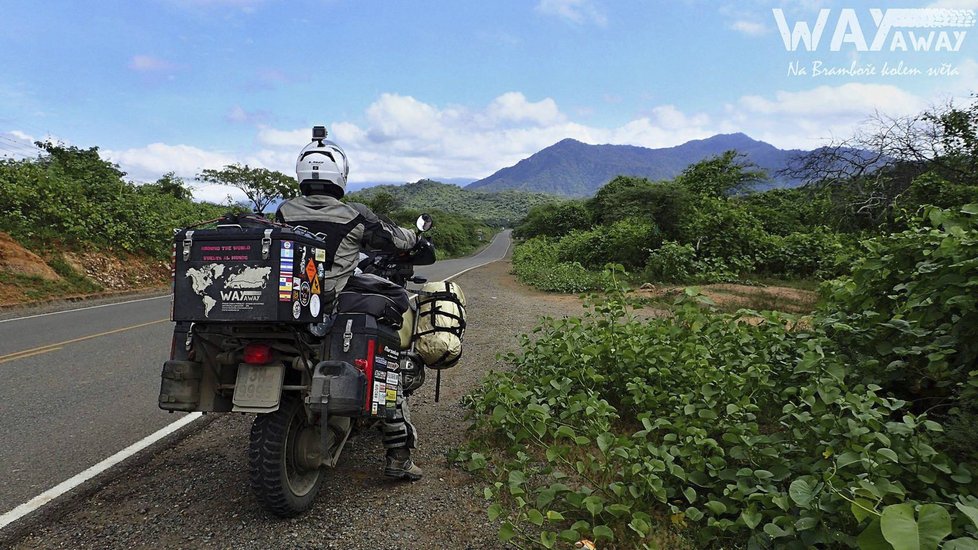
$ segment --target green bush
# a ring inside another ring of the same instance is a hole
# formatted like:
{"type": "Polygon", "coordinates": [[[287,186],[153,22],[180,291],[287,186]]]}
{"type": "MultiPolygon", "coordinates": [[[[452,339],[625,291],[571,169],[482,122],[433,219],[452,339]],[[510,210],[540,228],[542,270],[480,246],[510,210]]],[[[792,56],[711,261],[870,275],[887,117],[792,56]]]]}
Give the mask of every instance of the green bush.
{"type": "Polygon", "coordinates": [[[557,245],[551,240],[541,237],[536,237],[518,245],[513,254],[514,271],[520,281],[540,289],[553,292],[576,293],[603,288],[604,284],[602,276],[596,272],[587,270],[579,263],[558,261],[557,245]]]}
{"type": "Polygon", "coordinates": [[[107,247],[132,252],[146,253],[162,258],[169,256],[173,229],[216,218],[228,209],[217,205],[199,204],[173,195],[152,184],[142,187],[121,180],[124,174],[116,167],[100,158],[96,147],[87,150],[44,143],[48,155],[37,159],[0,162],[0,224],[0,230],[7,232],[17,239],[43,248],[54,247],[60,244],[107,247]]]}
{"type": "Polygon", "coordinates": [[[591,216],[582,201],[568,201],[534,206],[523,220],[514,230],[514,237],[522,240],[539,236],[554,237],[560,237],[576,230],[586,230],[591,227],[591,216]]]}
{"type": "MultiPolygon", "coordinates": [[[[428,210],[427,213],[433,218],[433,227],[426,235],[430,237],[435,246],[437,257],[443,259],[464,256],[470,254],[491,240],[495,232],[492,228],[480,221],[467,215],[446,212],[438,210],[428,210]]],[[[392,212],[391,217],[395,223],[406,228],[414,228],[417,219],[421,212],[409,209],[403,209],[392,212]]]]}
{"type": "Polygon", "coordinates": [[[958,464],[933,446],[943,426],[927,415],[913,413],[906,402],[886,395],[880,386],[863,382],[863,373],[821,328],[800,328],[793,318],[773,313],[716,314],[705,311],[694,290],[681,299],[673,316],[640,321],[630,316],[622,294],[596,304],[584,317],[544,321],[533,338],[523,337],[521,352],[506,357],[516,368],[506,373],[493,373],[467,401],[475,418],[477,445],[461,457],[469,470],[487,472],[490,519],[502,518],[501,540],[519,539],[519,546],[568,547],[580,538],[591,538],[603,547],[650,548],[666,517],[699,547],[798,548],[827,547],[914,548],[903,532],[936,542],[950,536],[966,547],[977,534],[978,502],[970,464],[958,464]]]}
{"type": "Polygon", "coordinates": [[[760,221],[765,231],[771,234],[785,236],[792,233],[801,232],[824,225],[828,222],[830,206],[827,193],[813,189],[772,189],[762,192],[752,193],[734,198],[737,204],[741,205],[753,216],[760,221]]]}
{"type": "MultiPolygon", "coordinates": [[[[825,322],[834,339],[850,352],[853,362],[858,362],[863,379],[875,381],[903,399],[914,401],[920,410],[931,409],[957,417],[978,418],[978,299],[978,203],[957,210],[928,209],[925,221],[914,222],[914,227],[905,231],[867,241],[865,255],[853,266],[852,275],[833,282],[826,287],[825,322]]],[[[973,434],[967,444],[974,451],[973,434]]]]}
{"type": "Polygon", "coordinates": [[[699,274],[695,251],[691,244],[681,244],[671,241],[666,241],[658,248],[652,251],[645,267],[646,276],[650,281],[663,282],[683,282],[695,280],[699,274]]]}
{"type": "Polygon", "coordinates": [[[701,197],[700,201],[682,222],[682,241],[692,244],[701,258],[717,258],[725,260],[730,267],[746,272],[752,271],[758,253],[767,234],[758,220],[745,209],[738,205],[724,199],[701,197]]]}
{"type": "Polygon", "coordinates": [[[654,224],[642,219],[631,218],[617,221],[609,226],[600,226],[590,230],[574,231],[559,239],[557,246],[558,260],[562,262],[577,262],[588,268],[599,269],[609,263],[621,264],[631,269],[641,267],[650,250],[659,246],[661,239],[658,229],[654,224]]]}
{"type": "Polygon", "coordinates": [[[825,279],[835,277],[847,272],[850,267],[854,246],[851,238],[823,227],[817,227],[808,232],[793,232],[784,236],[770,235],[763,240],[764,245],[758,256],[757,271],[764,274],[786,276],[794,278],[816,278],[825,279]]]}

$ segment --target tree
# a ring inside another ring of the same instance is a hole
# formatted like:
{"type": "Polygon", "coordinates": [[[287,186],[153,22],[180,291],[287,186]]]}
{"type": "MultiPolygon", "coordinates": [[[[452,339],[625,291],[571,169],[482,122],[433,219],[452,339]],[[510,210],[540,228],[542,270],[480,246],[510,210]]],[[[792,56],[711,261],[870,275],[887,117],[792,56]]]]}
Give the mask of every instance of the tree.
{"type": "Polygon", "coordinates": [[[188,188],[184,186],[184,180],[171,171],[160,177],[156,182],[144,184],[140,188],[141,190],[152,191],[179,199],[184,200],[191,200],[192,194],[188,188]]]}
{"type": "Polygon", "coordinates": [[[690,203],[690,193],[686,188],[671,182],[652,182],[644,178],[618,176],[601,188],[593,198],[587,201],[587,206],[595,222],[608,225],[620,220],[641,218],[655,223],[663,232],[668,239],[674,240],[678,238],[677,233],[680,219],[690,203]]]}
{"type": "Polygon", "coordinates": [[[298,188],[295,179],[283,173],[262,168],[251,168],[247,165],[231,164],[220,170],[206,169],[197,176],[196,180],[211,183],[229,185],[241,190],[251,202],[256,213],[264,212],[269,205],[279,198],[289,199],[297,196],[298,188]]]}
{"type": "Polygon", "coordinates": [[[912,207],[904,197],[910,191],[911,198],[945,206],[952,205],[940,203],[943,187],[914,185],[915,181],[927,173],[929,182],[943,181],[955,191],[956,196],[968,197],[978,190],[978,96],[973,96],[971,106],[960,108],[952,102],[910,116],[894,117],[878,113],[866,121],[852,137],[837,141],[796,159],[783,173],[802,180],[811,186],[831,189],[835,208],[847,218],[850,225],[869,224],[875,227],[892,218],[894,205],[900,202],[912,207]],[[936,192],[924,188],[935,188],[936,192]]]}
{"type": "Polygon", "coordinates": [[[699,162],[688,167],[676,178],[675,182],[696,194],[721,198],[749,190],[753,185],[766,179],[768,174],[747,160],[745,156],[733,150],[729,150],[721,154],[699,162]]]}
{"type": "Polygon", "coordinates": [[[627,196],[633,196],[637,193],[650,188],[653,184],[648,179],[618,175],[598,190],[593,198],[587,200],[585,204],[595,223],[602,224],[609,224],[615,221],[636,215],[641,215],[645,205],[631,203],[627,204],[623,199],[627,196]],[[633,206],[638,206],[639,210],[635,212],[633,206]]]}
{"type": "Polygon", "coordinates": [[[375,213],[382,216],[390,216],[397,210],[401,208],[401,201],[389,192],[380,191],[367,201],[367,206],[375,213]]]}
{"type": "Polygon", "coordinates": [[[514,231],[514,235],[518,238],[531,238],[537,236],[559,237],[567,234],[574,230],[590,228],[591,224],[590,214],[582,201],[575,200],[556,203],[548,203],[532,207],[525,218],[514,231]]]}

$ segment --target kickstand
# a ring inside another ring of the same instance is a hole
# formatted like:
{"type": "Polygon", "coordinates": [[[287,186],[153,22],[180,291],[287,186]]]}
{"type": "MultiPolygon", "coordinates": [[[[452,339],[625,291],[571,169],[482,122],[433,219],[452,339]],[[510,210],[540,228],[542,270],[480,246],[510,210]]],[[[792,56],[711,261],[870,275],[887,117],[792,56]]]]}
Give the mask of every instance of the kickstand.
{"type": "Polygon", "coordinates": [[[441,369],[438,369],[436,374],[435,403],[439,402],[440,395],[441,373],[441,369]]]}

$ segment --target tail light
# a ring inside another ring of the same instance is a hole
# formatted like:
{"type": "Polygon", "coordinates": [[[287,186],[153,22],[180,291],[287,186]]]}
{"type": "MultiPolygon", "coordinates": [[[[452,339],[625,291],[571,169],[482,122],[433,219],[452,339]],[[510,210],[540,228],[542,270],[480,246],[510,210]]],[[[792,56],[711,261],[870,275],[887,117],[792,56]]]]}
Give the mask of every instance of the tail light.
{"type": "Polygon", "coordinates": [[[253,365],[264,365],[272,361],[272,350],[269,344],[252,343],[245,346],[243,360],[245,363],[253,365]]]}
{"type": "Polygon", "coordinates": [[[367,358],[359,358],[354,360],[354,366],[365,374],[367,380],[366,405],[368,411],[370,407],[373,384],[373,370],[375,354],[375,340],[368,340],[367,351],[367,358]]]}

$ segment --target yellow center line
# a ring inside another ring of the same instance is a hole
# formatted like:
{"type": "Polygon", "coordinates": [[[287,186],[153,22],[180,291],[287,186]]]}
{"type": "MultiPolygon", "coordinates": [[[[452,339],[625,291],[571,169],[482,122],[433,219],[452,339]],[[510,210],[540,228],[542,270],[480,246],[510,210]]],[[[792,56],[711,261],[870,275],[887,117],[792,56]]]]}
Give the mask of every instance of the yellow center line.
{"type": "Polygon", "coordinates": [[[66,345],[121,332],[170,321],[168,318],[148,322],[76,338],[57,343],[50,344],[16,352],[9,354],[0,356],[0,363],[3,363],[57,350],[66,345]]]}

